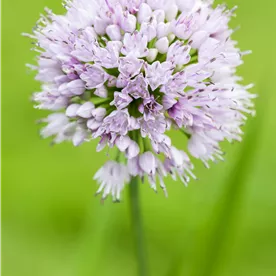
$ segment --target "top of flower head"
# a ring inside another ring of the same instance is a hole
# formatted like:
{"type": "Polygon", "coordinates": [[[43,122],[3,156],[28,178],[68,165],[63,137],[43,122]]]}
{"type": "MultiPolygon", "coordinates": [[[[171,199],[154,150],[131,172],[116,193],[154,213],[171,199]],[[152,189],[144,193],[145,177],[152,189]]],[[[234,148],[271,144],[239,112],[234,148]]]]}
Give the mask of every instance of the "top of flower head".
{"type": "Polygon", "coordinates": [[[116,201],[120,198],[120,192],[130,176],[147,176],[152,188],[156,190],[157,181],[166,193],[163,178],[169,174],[187,184],[191,177],[196,178],[190,170],[194,168],[187,154],[183,151],[175,148],[166,133],[172,127],[181,130],[188,138],[188,152],[191,156],[201,159],[208,168],[208,160],[215,161],[223,157],[218,143],[224,140],[240,140],[242,132],[240,128],[246,119],[245,114],[252,113],[252,95],[246,91],[251,86],[243,86],[237,82],[241,79],[235,75],[235,68],[242,63],[242,56],[249,52],[241,52],[230,37],[233,31],[229,28],[228,23],[235,9],[228,10],[224,4],[212,9],[212,1],[196,0],[183,1],[179,0],[99,0],[65,0],[64,5],[68,12],[62,16],[55,15],[49,10],[39,21],[33,35],[28,35],[37,40],[38,62],[36,79],[42,83],[42,91],[34,94],[37,108],[50,110],[55,112],[42,121],[49,123],[41,132],[43,137],[54,136],[54,142],[59,143],[71,139],[76,146],[91,139],[100,138],[97,150],[101,150],[106,146],[115,147],[125,155],[127,166],[111,161],[102,167],[96,177],[101,183],[100,191],[104,190],[103,197],[111,193],[116,201]]]}

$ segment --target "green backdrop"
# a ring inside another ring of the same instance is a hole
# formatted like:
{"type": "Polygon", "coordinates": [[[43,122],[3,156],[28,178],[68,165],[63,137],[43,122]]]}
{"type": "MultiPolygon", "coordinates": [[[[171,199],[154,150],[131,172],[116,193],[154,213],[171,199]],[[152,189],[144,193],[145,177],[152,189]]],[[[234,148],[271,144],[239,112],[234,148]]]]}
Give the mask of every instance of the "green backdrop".
{"type": "MultiPolygon", "coordinates": [[[[128,189],[124,191],[122,204],[114,204],[108,199],[103,206],[94,195],[96,184],[91,178],[106,159],[105,152],[95,153],[96,140],[74,149],[71,144],[49,146],[50,140],[40,140],[38,133],[39,128],[34,121],[44,116],[45,112],[33,109],[30,100],[31,92],[39,90],[39,84],[33,80],[34,75],[26,69],[25,64],[34,61],[34,53],[29,50],[32,46],[29,40],[21,36],[21,32],[30,32],[45,5],[57,12],[64,12],[59,0],[2,0],[2,192],[2,276],[42,276],[135,275],[136,265],[129,216],[128,189]]],[[[276,47],[276,0],[226,0],[230,7],[238,3],[237,18],[232,21],[232,26],[242,26],[235,36],[242,50],[253,49],[253,54],[245,57],[245,63],[239,70],[246,83],[256,83],[251,92],[260,94],[257,103],[258,117],[249,120],[244,130],[246,134],[243,143],[223,144],[226,153],[226,162],[215,164],[208,170],[198,161],[195,172],[201,180],[191,182],[187,189],[180,183],[167,180],[169,199],[165,198],[161,192],[157,195],[145,184],[141,186],[142,209],[151,275],[171,276],[206,276],[210,275],[227,276],[276,276],[276,152],[275,142],[276,128],[275,58],[276,47]]],[[[174,132],[173,137],[179,147],[186,142],[180,134],[174,132]]]]}

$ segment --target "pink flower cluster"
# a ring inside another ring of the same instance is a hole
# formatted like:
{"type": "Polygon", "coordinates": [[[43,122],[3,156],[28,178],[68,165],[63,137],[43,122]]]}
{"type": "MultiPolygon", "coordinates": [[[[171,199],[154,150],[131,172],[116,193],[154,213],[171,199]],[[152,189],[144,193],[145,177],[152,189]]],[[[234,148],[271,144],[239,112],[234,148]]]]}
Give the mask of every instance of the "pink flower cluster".
{"type": "Polygon", "coordinates": [[[46,16],[41,17],[32,35],[27,35],[36,41],[36,50],[38,54],[38,66],[30,66],[38,71],[36,79],[42,83],[42,91],[34,94],[33,98],[37,108],[50,110],[54,112],[42,121],[49,123],[40,131],[43,137],[53,136],[56,144],[70,139],[77,146],[92,139],[100,138],[97,150],[102,150],[105,146],[118,148],[125,158],[125,162],[109,161],[94,176],[100,183],[99,193],[103,192],[103,198],[111,194],[114,200],[119,200],[121,191],[126,183],[134,176],[147,177],[151,187],[156,191],[158,182],[166,194],[166,188],[163,180],[168,174],[186,184],[195,177],[192,172],[193,166],[188,155],[202,160],[208,168],[208,160],[215,161],[223,158],[219,143],[224,140],[241,140],[241,127],[246,119],[246,114],[253,113],[252,95],[247,91],[250,87],[239,84],[240,78],[235,75],[236,67],[242,64],[242,56],[248,53],[239,51],[231,37],[233,30],[229,28],[228,23],[234,12],[221,5],[213,9],[212,1],[194,0],[185,1],[178,0],[66,0],[65,7],[68,12],[64,15],[55,15],[48,9],[46,16]],[[171,128],[178,129],[188,137],[187,153],[174,147],[167,133],[171,128]]]}

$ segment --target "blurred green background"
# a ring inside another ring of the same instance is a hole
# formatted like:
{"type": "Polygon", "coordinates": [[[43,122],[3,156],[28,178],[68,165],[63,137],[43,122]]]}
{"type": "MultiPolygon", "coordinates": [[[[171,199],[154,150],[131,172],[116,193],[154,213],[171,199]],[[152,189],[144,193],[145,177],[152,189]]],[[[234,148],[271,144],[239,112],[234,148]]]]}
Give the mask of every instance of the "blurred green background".
{"type": "MultiPolygon", "coordinates": [[[[103,206],[94,195],[96,184],[91,178],[106,159],[105,153],[95,153],[96,141],[74,149],[70,143],[49,147],[50,140],[40,140],[38,133],[39,127],[34,123],[46,113],[33,109],[30,100],[31,92],[39,90],[39,84],[33,80],[33,73],[29,73],[24,64],[34,61],[34,53],[29,50],[32,46],[29,40],[21,36],[21,32],[30,32],[45,5],[58,13],[63,11],[60,0],[2,0],[2,192],[2,276],[43,276],[136,275],[136,263],[130,223],[128,193],[125,189],[122,204],[114,204],[108,199],[103,206]]],[[[141,186],[142,209],[151,275],[171,276],[206,276],[210,275],[227,276],[271,276],[276,275],[276,152],[275,142],[276,128],[275,57],[276,35],[276,1],[238,0],[226,0],[229,6],[238,5],[237,18],[232,21],[232,26],[242,26],[235,36],[242,50],[253,49],[253,54],[245,58],[245,64],[238,70],[247,83],[256,83],[251,92],[260,94],[257,101],[258,117],[249,120],[244,130],[246,134],[243,143],[230,145],[226,143],[222,146],[226,151],[226,162],[214,163],[208,171],[199,161],[195,172],[201,180],[193,181],[187,189],[180,183],[167,180],[169,199],[165,198],[161,192],[157,195],[145,184],[141,186]]],[[[183,143],[183,137],[174,132],[174,140],[180,147],[183,143]]]]}

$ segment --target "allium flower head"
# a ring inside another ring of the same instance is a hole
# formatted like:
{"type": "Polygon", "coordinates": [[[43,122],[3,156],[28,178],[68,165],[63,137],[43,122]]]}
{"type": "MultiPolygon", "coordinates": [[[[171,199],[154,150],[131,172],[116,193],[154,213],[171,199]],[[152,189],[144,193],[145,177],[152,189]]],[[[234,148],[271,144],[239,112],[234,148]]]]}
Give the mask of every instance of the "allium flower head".
{"type": "Polygon", "coordinates": [[[65,15],[56,15],[47,9],[46,15],[41,17],[32,35],[27,35],[36,41],[37,66],[30,66],[38,71],[36,79],[42,83],[41,91],[34,94],[33,98],[36,103],[36,108],[49,110],[53,112],[41,121],[48,124],[40,131],[43,137],[53,136],[54,143],[71,140],[76,147],[92,139],[99,139],[98,151],[106,147],[117,148],[120,154],[116,161],[110,159],[97,173],[94,178],[100,182],[99,193],[103,192],[103,199],[110,193],[115,200],[119,200],[121,191],[130,178],[136,176],[147,178],[152,188],[157,191],[157,183],[167,193],[163,179],[169,175],[187,185],[190,179],[195,177],[192,171],[193,167],[190,157],[201,159],[208,168],[210,161],[216,161],[223,158],[219,143],[223,141],[241,140],[241,127],[246,119],[246,115],[253,113],[252,100],[255,96],[247,92],[250,87],[239,84],[240,78],[236,76],[236,67],[242,64],[242,56],[250,52],[241,52],[231,38],[233,31],[228,25],[235,9],[229,10],[223,5],[213,8],[213,1],[195,0],[184,1],[180,0],[65,0],[64,5],[67,11],[65,15]],[[186,134],[188,141],[186,148],[183,137],[183,149],[176,149],[168,135],[170,128],[178,129],[182,133],[186,134]]]}

